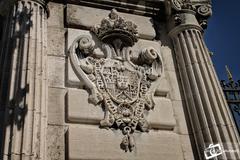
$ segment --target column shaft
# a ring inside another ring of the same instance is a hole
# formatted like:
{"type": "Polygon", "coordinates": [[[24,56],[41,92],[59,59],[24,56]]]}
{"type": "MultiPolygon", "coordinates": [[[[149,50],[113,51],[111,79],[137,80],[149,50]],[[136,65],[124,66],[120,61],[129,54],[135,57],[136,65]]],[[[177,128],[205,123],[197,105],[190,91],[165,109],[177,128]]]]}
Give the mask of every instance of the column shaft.
{"type": "Polygon", "coordinates": [[[3,76],[0,87],[1,106],[5,111],[5,124],[3,148],[4,159],[23,159],[21,158],[30,159],[45,159],[45,152],[46,148],[45,144],[46,140],[45,132],[47,124],[46,123],[46,99],[47,93],[46,86],[47,88],[46,53],[46,17],[47,19],[45,8],[40,3],[28,0],[20,0],[15,5],[12,13],[11,14],[10,22],[7,27],[10,29],[6,34],[5,38],[6,42],[1,53],[1,66],[3,66],[3,70],[2,74],[3,76]]]}
{"type": "MultiPolygon", "coordinates": [[[[221,90],[215,71],[213,67],[209,53],[205,45],[203,40],[201,31],[195,28],[185,29],[178,33],[173,36],[172,37],[174,43],[175,51],[177,58],[177,63],[179,68],[181,81],[183,86],[184,94],[187,104],[188,111],[191,122],[192,127],[200,159],[204,159],[204,149],[208,147],[209,144],[215,144],[219,143],[222,144],[225,150],[229,150],[236,149],[239,142],[238,136],[229,112],[226,101],[221,90]]],[[[228,159],[239,159],[239,152],[226,152],[217,158],[228,159]]]]}

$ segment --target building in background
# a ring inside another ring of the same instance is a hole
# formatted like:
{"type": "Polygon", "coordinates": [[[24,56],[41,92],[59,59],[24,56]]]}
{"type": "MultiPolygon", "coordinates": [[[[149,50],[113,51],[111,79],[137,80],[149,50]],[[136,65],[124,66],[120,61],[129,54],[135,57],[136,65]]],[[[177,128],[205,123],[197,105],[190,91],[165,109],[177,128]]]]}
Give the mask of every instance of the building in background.
{"type": "Polygon", "coordinates": [[[229,106],[229,110],[230,109],[235,122],[236,126],[238,129],[239,135],[240,133],[240,80],[236,81],[234,81],[233,77],[228,67],[226,65],[226,69],[228,77],[228,81],[223,80],[221,81],[221,85],[229,106]]]}
{"type": "Polygon", "coordinates": [[[235,160],[240,159],[239,144],[239,135],[223,92],[212,63],[209,51],[202,36],[207,26],[207,20],[212,14],[211,0],[50,0],[0,0],[1,13],[0,40],[0,160],[114,160],[118,159],[133,160],[200,160],[213,157],[220,160],[235,160]],[[220,146],[224,148],[213,148],[220,146]]]}

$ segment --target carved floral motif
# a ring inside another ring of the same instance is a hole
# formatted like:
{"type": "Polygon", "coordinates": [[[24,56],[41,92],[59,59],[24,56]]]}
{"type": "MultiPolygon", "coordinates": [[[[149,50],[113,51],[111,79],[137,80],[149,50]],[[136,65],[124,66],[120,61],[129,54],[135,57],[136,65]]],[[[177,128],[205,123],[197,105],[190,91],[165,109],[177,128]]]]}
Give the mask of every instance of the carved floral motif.
{"type": "Polygon", "coordinates": [[[95,26],[92,30],[95,35],[103,42],[102,46],[102,50],[105,54],[105,58],[96,58],[93,39],[89,36],[83,35],[77,38],[70,49],[70,58],[74,69],[79,79],[83,81],[90,92],[89,98],[92,103],[102,105],[105,112],[104,119],[100,121],[100,126],[106,128],[114,128],[121,129],[124,136],[122,141],[121,146],[125,151],[132,151],[135,145],[133,134],[137,129],[143,132],[148,131],[148,123],[144,116],[144,112],[154,108],[154,103],[152,97],[159,82],[163,70],[162,65],[162,60],[160,54],[155,49],[151,47],[143,49],[138,55],[138,59],[134,61],[130,60],[133,53],[131,47],[137,40],[137,26],[132,22],[126,21],[116,13],[116,10],[112,10],[108,18],[106,18],[101,21],[101,25],[95,26]]]}

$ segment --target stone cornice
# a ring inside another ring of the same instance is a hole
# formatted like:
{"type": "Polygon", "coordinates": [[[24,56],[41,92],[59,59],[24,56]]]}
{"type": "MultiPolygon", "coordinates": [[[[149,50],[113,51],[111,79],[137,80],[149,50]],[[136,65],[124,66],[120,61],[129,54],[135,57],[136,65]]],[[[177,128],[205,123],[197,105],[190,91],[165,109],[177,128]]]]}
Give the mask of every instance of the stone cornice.
{"type": "MultiPolygon", "coordinates": [[[[86,0],[66,0],[65,2],[69,4],[73,4],[85,6],[89,7],[93,7],[97,8],[110,10],[114,8],[121,12],[129,13],[138,15],[151,16],[159,15],[159,12],[162,12],[164,15],[164,0],[146,0],[148,1],[142,0],[129,0],[125,2],[124,0],[124,2],[120,0],[90,0],[92,1],[86,0]]],[[[52,0],[50,1],[58,2],[60,1],[58,0],[52,0]]]]}

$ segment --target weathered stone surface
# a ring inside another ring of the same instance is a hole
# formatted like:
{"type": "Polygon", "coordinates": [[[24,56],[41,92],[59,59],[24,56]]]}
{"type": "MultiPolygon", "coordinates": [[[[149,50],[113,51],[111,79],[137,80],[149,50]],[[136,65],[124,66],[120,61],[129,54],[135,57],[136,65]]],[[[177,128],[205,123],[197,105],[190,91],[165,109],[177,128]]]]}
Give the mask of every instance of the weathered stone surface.
{"type": "Polygon", "coordinates": [[[135,133],[136,149],[132,152],[127,152],[127,153],[120,149],[120,144],[118,143],[122,140],[122,135],[119,130],[116,131],[112,130],[100,129],[95,126],[77,125],[79,126],[70,126],[68,133],[68,144],[69,146],[68,151],[69,155],[69,160],[78,160],[82,159],[87,160],[93,159],[102,160],[118,160],[122,159],[127,160],[133,159],[138,160],[142,159],[147,160],[157,160],[161,159],[168,160],[183,160],[183,153],[182,153],[180,140],[178,135],[170,131],[151,131],[148,133],[135,133]]]}
{"type": "Polygon", "coordinates": [[[67,116],[67,120],[70,122],[86,123],[99,124],[100,120],[103,119],[104,113],[101,107],[99,106],[95,106],[92,104],[88,102],[88,92],[84,90],[80,89],[70,89],[69,87],[67,95],[67,111],[68,109],[67,116]]]}
{"type": "Polygon", "coordinates": [[[166,74],[164,74],[161,80],[161,82],[157,88],[156,87],[155,94],[153,95],[158,96],[170,98],[169,97],[170,88],[169,83],[165,75],[166,74]]]}
{"type": "Polygon", "coordinates": [[[48,56],[48,66],[52,66],[50,67],[48,67],[48,82],[49,86],[54,87],[58,87],[63,88],[65,85],[65,58],[61,57],[53,56],[48,56]]]}
{"type": "Polygon", "coordinates": [[[155,106],[153,110],[148,113],[147,118],[148,122],[150,123],[150,127],[152,128],[159,129],[172,129],[175,127],[176,123],[175,119],[173,116],[173,109],[171,100],[167,98],[161,97],[154,97],[155,106]]]}
{"type": "Polygon", "coordinates": [[[167,80],[168,80],[170,87],[170,99],[175,100],[182,100],[182,98],[180,92],[179,82],[177,78],[176,72],[170,71],[166,71],[165,74],[167,80]]]}
{"type": "MultiPolygon", "coordinates": [[[[100,24],[100,21],[104,18],[109,14],[109,11],[105,10],[76,5],[68,4],[67,7],[67,15],[66,20],[68,25],[73,26],[77,26],[88,29],[96,24],[100,24]]],[[[131,21],[132,21],[137,24],[140,38],[153,40],[156,34],[154,28],[153,29],[152,19],[148,17],[133,15],[131,14],[121,13],[122,16],[131,21]]]]}
{"type": "Polygon", "coordinates": [[[57,3],[49,2],[48,5],[48,7],[50,11],[50,15],[47,22],[48,22],[48,27],[63,28],[64,28],[64,5],[59,3],[57,3]]]}
{"type": "Polygon", "coordinates": [[[194,154],[191,144],[190,137],[193,138],[193,136],[191,135],[178,135],[180,136],[180,140],[182,151],[184,158],[184,160],[194,160],[194,154]]]}
{"type": "Polygon", "coordinates": [[[65,134],[65,128],[64,126],[60,126],[48,125],[47,130],[47,160],[64,160],[65,158],[65,140],[64,142],[65,134]]]}
{"type": "Polygon", "coordinates": [[[65,29],[61,28],[51,27],[48,28],[48,34],[49,32],[48,36],[47,41],[48,39],[48,45],[47,50],[48,50],[47,54],[49,55],[62,56],[66,56],[65,49],[65,29]]]}
{"type": "MultiPolygon", "coordinates": [[[[203,14],[212,10],[202,7],[202,16],[197,12],[197,16],[184,10],[170,12],[177,15],[170,15],[174,29],[172,33],[174,43],[170,43],[166,29],[169,21],[161,11],[162,17],[157,17],[154,26],[150,17],[132,15],[137,13],[130,14],[120,13],[123,17],[136,23],[138,27],[140,39],[133,48],[133,59],[137,57],[137,52],[143,48],[151,46],[161,53],[165,72],[154,96],[156,105],[153,111],[145,112],[147,119],[150,123],[151,131],[147,133],[134,132],[134,136],[136,143],[136,147],[132,153],[125,153],[120,148],[120,142],[123,136],[120,130],[105,130],[98,127],[99,122],[103,117],[104,112],[100,106],[93,105],[87,100],[89,93],[85,90],[79,90],[85,88],[76,76],[69,62],[66,58],[67,50],[78,35],[86,34],[90,35],[89,31],[68,29],[68,37],[65,37],[65,27],[88,29],[95,24],[99,24],[102,18],[106,17],[109,11],[102,9],[117,6],[122,11],[130,13],[131,11],[145,13],[155,10],[148,2],[143,0],[135,1],[117,2],[113,0],[97,1],[93,6],[91,1],[83,0],[78,2],[88,4],[88,6],[56,3],[49,2],[48,7],[50,11],[50,17],[45,18],[47,12],[40,2],[45,0],[18,0],[14,13],[14,17],[9,16],[9,20],[15,19],[6,23],[8,28],[2,38],[4,43],[1,52],[2,58],[7,55],[13,55],[9,66],[4,59],[0,60],[3,69],[2,73],[11,73],[9,82],[2,82],[7,86],[0,86],[4,93],[9,93],[11,102],[14,102],[14,106],[27,106],[27,114],[23,113],[23,108],[16,109],[5,112],[0,111],[0,117],[10,118],[5,129],[0,121],[0,138],[4,137],[0,142],[4,144],[4,154],[0,159],[29,160],[27,159],[58,160],[71,159],[78,160],[82,159],[101,160],[114,159],[157,160],[161,159],[168,160],[194,160],[193,153],[189,137],[195,134],[194,146],[201,151],[196,157],[203,156],[202,152],[208,143],[219,142],[226,142],[237,143],[239,139],[228,112],[226,103],[219,87],[208,51],[202,37],[202,28],[206,22],[203,14]],[[176,49],[177,58],[179,67],[177,71],[173,56],[173,48],[176,49]],[[30,9],[32,18],[25,16],[21,18],[24,9],[30,9]],[[180,93],[179,79],[176,74],[179,70],[184,91],[180,93]],[[193,132],[189,133],[187,126],[188,122],[192,124],[193,132]],[[71,126],[65,140],[65,125],[71,126]],[[15,46],[13,53],[8,52],[7,46],[15,46]],[[27,32],[26,24],[31,24],[30,32],[27,32]],[[182,98],[185,91],[186,106],[183,103],[182,98]],[[176,20],[181,20],[181,25],[177,26],[176,20]],[[70,87],[66,96],[65,86],[70,87]],[[48,79],[48,92],[45,86],[48,79]],[[19,88],[24,88],[23,92],[19,92],[19,88]],[[161,40],[156,42],[150,41],[154,39],[161,40]],[[179,61],[183,55],[184,61],[179,61]],[[25,34],[22,39],[18,37],[25,34]],[[158,33],[156,38],[155,28],[158,33]],[[185,106],[189,112],[185,112],[185,106]],[[128,12],[128,7],[132,7],[128,12]],[[48,65],[44,64],[48,60],[48,65]],[[185,119],[189,116],[190,120],[185,119]]],[[[229,153],[224,159],[239,159],[239,153],[229,153]]],[[[189,2],[205,2],[209,0],[192,0],[189,2]]],[[[165,0],[158,0],[158,2],[149,2],[154,5],[165,0]]],[[[101,48],[101,44],[96,40],[96,45],[101,48]]],[[[156,11],[164,6],[156,6],[156,11]]],[[[99,50],[99,57],[104,56],[99,50]]],[[[170,6],[170,11],[175,7],[170,6]]],[[[198,5],[194,10],[198,9],[198,5]]],[[[70,2],[77,2],[76,0],[70,2]]]]}
{"type": "Polygon", "coordinates": [[[176,120],[177,126],[176,124],[175,132],[179,133],[180,134],[191,134],[188,130],[187,126],[186,117],[188,113],[186,113],[184,112],[184,108],[182,107],[185,107],[183,101],[172,101],[173,107],[174,116],[176,120]]]}
{"type": "Polygon", "coordinates": [[[64,124],[65,112],[65,101],[66,91],[65,89],[57,88],[50,88],[49,86],[48,91],[48,124],[53,124],[62,125],[64,124]]]}
{"type": "Polygon", "coordinates": [[[170,48],[167,46],[161,46],[162,58],[163,58],[164,66],[165,71],[171,71],[175,72],[176,71],[173,57],[173,52],[172,54],[171,48],[170,48]]]}
{"type": "MultiPolygon", "coordinates": [[[[104,115],[103,109],[99,106],[93,106],[95,105],[89,103],[87,97],[88,99],[88,95],[87,91],[79,89],[68,89],[67,100],[67,111],[68,109],[67,115],[68,113],[67,118],[69,122],[81,123],[85,123],[98,124],[103,119],[104,115]]],[[[154,100],[156,104],[154,109],[151,111],[146,116],[151,128],[160,129],[172,129],[175,127],[176,121],[175,123],[175,119],[173,116],[173,110],[171,101],[169,99],[161,97],[154,97],[154,100]]]]}

